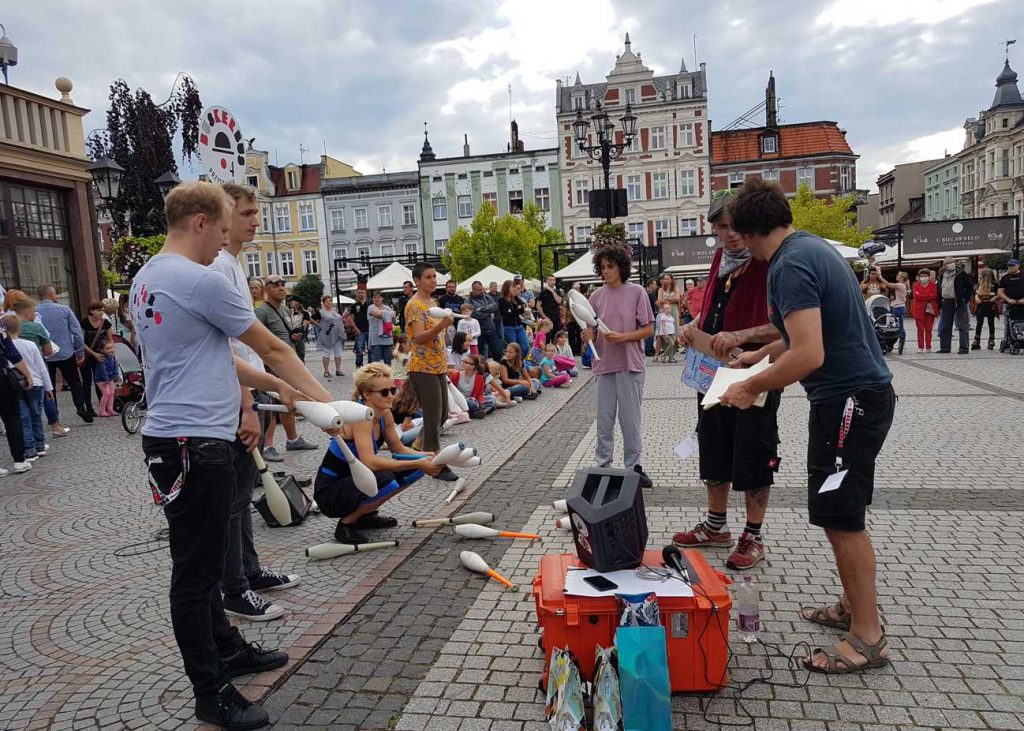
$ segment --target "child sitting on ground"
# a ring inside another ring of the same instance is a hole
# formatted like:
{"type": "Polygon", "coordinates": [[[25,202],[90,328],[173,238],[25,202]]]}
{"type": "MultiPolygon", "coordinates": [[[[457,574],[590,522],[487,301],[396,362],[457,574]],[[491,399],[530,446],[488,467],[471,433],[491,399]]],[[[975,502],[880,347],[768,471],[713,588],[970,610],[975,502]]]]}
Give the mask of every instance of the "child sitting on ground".
{"type": "Polygon", "coordinates": [[[569,385],[572,382],[570,376],[564,372],[558,371],[554,360],[555,352],[555,346],[552,344],[547,344],[545,351],[545,357],[540,361],[541,373],[541,384],[547,388],[562,387],[569,385]]]}
{"type": "Polygon", "coordinates": [[[457,330],[459,332],[465,333],[470,353],[474,355],[479,355],[478,344],[478,339],[481,333],[481,328],[479,323],[473,316],[473,308],[471,304],[466,303],[461,306],[461,312],[464,317],[458,321],[457,330]]]}
{"type": "Polygon", "coordinates": [[[496,408],[496,399],[489,391],[487,382],[490,377],[485,371],[483,360],[480,356],[467,353],[463,355],[462,370],[449,370],[449,378],[454,385],[466,398],[469,413],[471,418],[476,419],[482,418],[496,408]]]}
{"type": "Polygon", "coordinates": [[[108,341],[103,347],[102,351],[104,356],[102,360],[96,363],[94,369],[94,380],[101,393],[98,416],[105,417],[113,417],[118,415],[114,408],[114,394],[116,382],[119,377],[119,371],[116,359],[114,355],[114,344],[108,341]]]}
{"type": "Polygon", "coordinates": [[[661,358],[662,362],[668,362],[675,363],[676,343],[676,323],[672,314],[671,305],[667,303],[662,305],[661,311],[656,318],[655,329],[660,355],[656,353],[653,361],[657,362],[661,358]]]}
{"type": "Polygon", "coordinates": [[[578,375],[578,371],[576,367],[576,360],[568,341],[568,333],[564,330],[559,332],[556,338],[555,347],[556,353],[554,359],[559,370],[567,372],[570,376],[574,378],[578,375]]]}
{"type": "Polygon", "coordinates": [[[411,355],[411,351],[409,344],[408,336],[404,333],[396,336],[395,343],[392,353],[392,364],[393,375],[397,385],[401,387],[404,383],[407,376],[407,364],[411,355]]]}

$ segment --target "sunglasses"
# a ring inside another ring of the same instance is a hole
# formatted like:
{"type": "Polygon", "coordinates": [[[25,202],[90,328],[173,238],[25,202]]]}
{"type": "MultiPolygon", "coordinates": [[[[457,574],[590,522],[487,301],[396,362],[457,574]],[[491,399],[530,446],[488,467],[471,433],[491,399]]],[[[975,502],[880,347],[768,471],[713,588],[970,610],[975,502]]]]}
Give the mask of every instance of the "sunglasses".
{"type": "Polygon", "coordinates": [[[383,397],[393,396],[398,392],[398,388],[393,386],[392,387],[383,389],[373,390],[369,391],[369,393],[376,393],[383,397]]]}
{"type": "Polygon", "coordinates": [[[282,280],[269,280],[264,284],[274,286],[284,286],[286,281],[282,280]]]}

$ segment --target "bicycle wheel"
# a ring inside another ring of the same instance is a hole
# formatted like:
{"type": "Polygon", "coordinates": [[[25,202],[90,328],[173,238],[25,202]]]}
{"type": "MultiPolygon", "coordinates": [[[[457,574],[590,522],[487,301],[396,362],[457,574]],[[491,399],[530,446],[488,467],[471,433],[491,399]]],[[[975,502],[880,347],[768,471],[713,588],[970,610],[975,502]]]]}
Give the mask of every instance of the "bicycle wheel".
{"type": "Polygon", "coordinates": [[[123,427],[128,434],[135,434],[140,430],[144,416],[142,409],[136,400],[125,405],[121,414],[121,419],[123,427]]]}

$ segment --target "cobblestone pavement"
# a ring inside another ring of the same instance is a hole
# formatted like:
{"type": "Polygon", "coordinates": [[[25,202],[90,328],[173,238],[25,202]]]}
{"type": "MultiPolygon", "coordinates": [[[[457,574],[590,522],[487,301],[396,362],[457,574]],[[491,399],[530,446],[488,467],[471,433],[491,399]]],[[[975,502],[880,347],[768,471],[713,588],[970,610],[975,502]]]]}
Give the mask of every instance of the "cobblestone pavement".
{"type": "MultiPolygon", "coordinates": [[[[440,506],[447,486],[424,483],[391,502],[402,526],[386,534],[404,540],[400,549],[308,564],[300,548],[330,538],[333,522],[317,516],[296,529],[270,530],[257,521],[257,543],[266,566],[303,574],[303,584],[273,597],[290,610],[284,620],[243,627],[247,638],[290,649],[294,662],[277,673],[254,677],[243,689],[250,697],[264,697],[278,728],[387,729],[546,729],[537,683],[542,665],[529,587],[542,553],[571,551],[571,535],[554,528],[551,500],[564,496],[576,468],[592,464],[594,391],[583,379],[569,391],[557,391],[505,414],[456,428],[450,435],[480,448],[488,460],[468,473],[462,505],[440,506]],[[524,590],[507,592],[458,566],[458,551],[467,546],[446,528],[412,530],[411,517],[480,509],[498,514],[497,527],[541,533],[539,542],[473,542],[471,547],[524,590]]],[[[1020,729],[1024,710],[1024,621],[1014,573],[1024,546],[1024,485],[1019,477],[1024,361],[983,351],[964,356],[913,353],[889,358],[900,400],[893,429],[879,462],[875,503],[869,522],[879,553],[880,601],[894,652],[895,666],[869,674],[829,678],[790,671],[782,659],[773,660],[777,685],[754,685],[737,701],[728,690],[707,709],[709,719],[740,723],[744,707],[759,729],[1020,729]]],[[[174,728],[194,726],[189,695],[169,626],[166,604],[167,552],[120,558],[114,550],[145,539],[164,524],[147,497],[138,442],[109,422],[75,429],[30,474],[1,479],[3,560],[0,564],[0,728],[174,728]]],[[[756,569],[763,591],[764,640],[788,650],[799,642],[826,643],[833,639],[795,616],[799,604],[827,600],[839,591],[824,536],[806,524],[804,462],[807,404],[799,387],[788,390],[779,414],[783,459],[766,526],[771,562],[756,569]]],[[[698,520],[705,504],[694,458],[682,463],[670,450],[692,430],[697,402],[679,382],[679,366],[655,365],[648,370],[644,403],[645,466],[657,485],[646,493],[652,548],[665,544],[673,532],[698,520]]],[[[702,718],[707,699],[681,695],[673,698],[676,728],[716,727],[702,718]]],[[[756,678],[766,660],[734,641],[734,683],[756,678]]],[[[312,474],[320,453],[289,453],[286,466],[299,474],[312,474]]],[[[720,569],[727,551],[711,548],[708,559],[720,569]]],[[[743,516],[734,509],[729,520],[738,530],[743,516]]],[[[316,430],[299,425],[308,439],[316,430]]]]}

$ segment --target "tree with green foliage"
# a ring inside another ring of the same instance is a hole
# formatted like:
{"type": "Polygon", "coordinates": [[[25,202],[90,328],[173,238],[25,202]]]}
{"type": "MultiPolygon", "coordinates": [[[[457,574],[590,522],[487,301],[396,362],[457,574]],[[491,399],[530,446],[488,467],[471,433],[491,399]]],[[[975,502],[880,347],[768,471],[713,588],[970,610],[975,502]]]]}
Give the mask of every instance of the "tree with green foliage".
{"type": "MultiPolygon", "coordinates": [[[[514,273],[519,273],[528,278],[535,278],[539,272],[538,252],[541,244],[558,243],[565,239],[559,230],[547,226],[544,212],[533,203],[527,204],[521,214],[499,216],[492,205],[485,203],[476,214],[469,229],[461,227],[452,234],[442,261],[456,279],[461,281],[492,264],[514,273]]],[[[545,250],[544,270],[550,272],[553,268],[553,254],[545,250]]]]}
{"type": "Polygon", "coordinates": [[[324,293],[324,284],[319,275],[311,274],[307,274],[302,277],[292,290],[291,296],[299,299],[306,307],[319,307],[321,303],[321,299],[324,293]]]}
{"type": "Polygon", "coordinates": [[[855,210],[856,196],[852,194],[844,196],[834,196],[829,199],[816,198],[805,181],[799,186],[796,196],[790,200],[794,228],[807,231],[821,237],[831,239],[855,248],[871,238],[871,230],[857,228],[855,210]]]}

